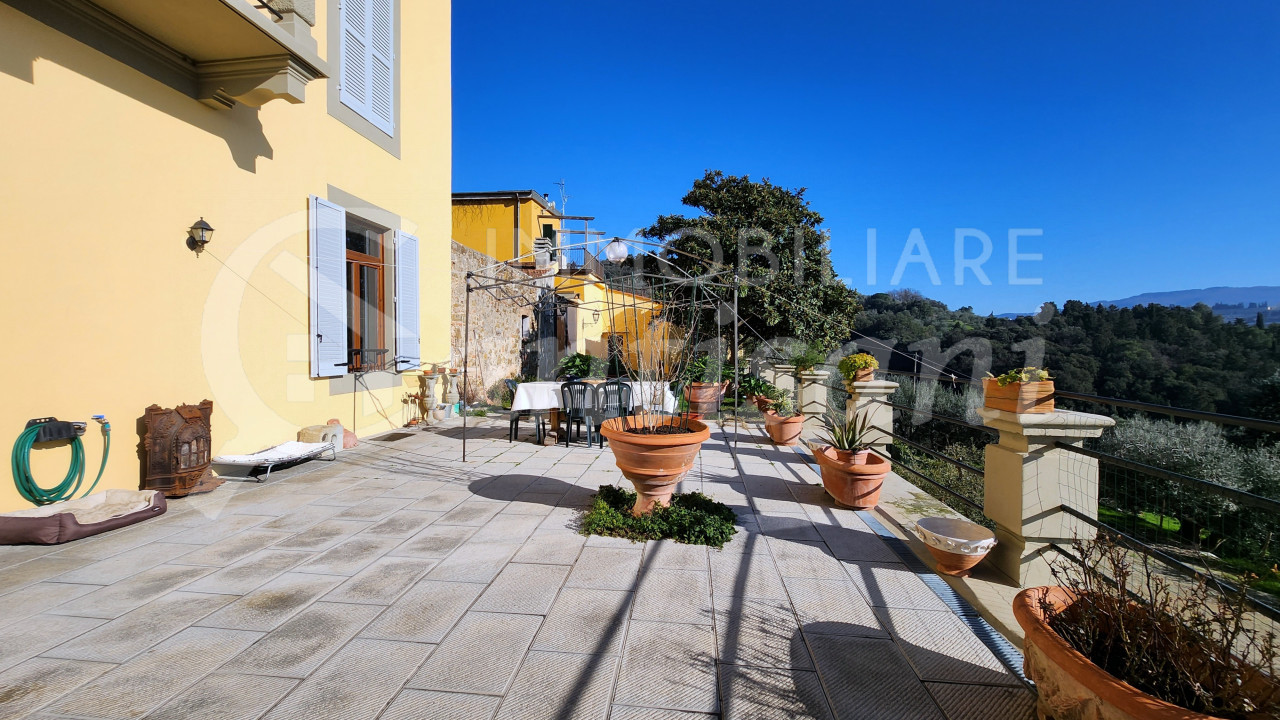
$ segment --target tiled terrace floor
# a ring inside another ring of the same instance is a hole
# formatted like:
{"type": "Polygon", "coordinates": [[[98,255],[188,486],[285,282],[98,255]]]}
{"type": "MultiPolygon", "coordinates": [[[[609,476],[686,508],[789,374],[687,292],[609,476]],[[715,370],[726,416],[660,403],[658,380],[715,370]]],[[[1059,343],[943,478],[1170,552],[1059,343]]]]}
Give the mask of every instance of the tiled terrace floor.
{"type": "Polygon", "coordinates": [[[803,718],[1022,720],[1032,717],[1032,695],[854,512],[835,508],[802,458],[744,431],[735,454],[719,431],[703,447],[700,467],[683,483],[734,506],[742,529],[724,550],[579,536],[572,526],[597,486],[623,482],[608,451],[506,442],[505,425],[491,420],[469,444],[469,463],[462,464],[458,428],[417,432],[396,441],[369,441],[332,463],[315,462],[277,474],[266,484],[229,483],[211,494],[173,502],[165,517],[63,547],[0,547],[0,718],[162,718],[168,720],[347,720],[601,718],[636,720],[803,718]]]}

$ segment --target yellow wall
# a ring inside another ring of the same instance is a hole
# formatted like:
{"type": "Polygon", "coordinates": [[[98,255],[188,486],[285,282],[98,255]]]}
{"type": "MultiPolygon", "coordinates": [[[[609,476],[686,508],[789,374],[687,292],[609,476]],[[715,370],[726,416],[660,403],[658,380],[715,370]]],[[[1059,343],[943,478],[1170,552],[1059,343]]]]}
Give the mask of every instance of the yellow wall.
{"type": "MultiPolygon", "coordinates": [[[[405,229],[421,238],[422,359],[444,361],[449,357],[450,177],[451,154],[450,5],[446,0],[417,0],[401,4],[400,111],[401,158],[397,159],[328,114],[326,93],[336,92],[335,79],[312,81],[300,106],[276,100],[256,109],[214,110],[0,3],[0,94],[7,110],[0,120],[0,260],[7,271],[0,294],[5,312],[0,324],[11,379],[0,403],[0,448],[7,452],[29,418],[52,415],[71,421],[104,412],[112,422],[115,449],[100,489],[138,487],[137,421],[146,406],[214,400],[213,452],[252,452],[294,438],[299,427],[337,417],[363,435],[401,425],[406,417],[400,398],[417,384],[359,394],[331,394],[330,380],[309,378],[307,197],[328,197],[330,185],[402,217],[405,229]],[[198,258],[184,245],[185,229],[201,215],[217,230],[206,253],[198,258]]],[[[36,478],[47,486],[61,479],[69,454],[65,448],[35,451],[36,478]]],[[[27,506],[6,478],[0,478],[0,512],[27,506]]],[[[99,431],[93,425],[84,441],[91,476],[100,460],[99,431]]],[[[317,3],[320,54],[327,58],[326,3],[317,3]]]]}
{"type": "Polygon", "coordinates": [[[599,358],[606,358],[608,353],[607,335],[611,333],[623,334],[629,343],[642,335],[660,306],[649,299],[609,288],[601,282],[594,282],[588,275],[558,276],[556,282],[557,292],[562,295],[571,295],[578,301],[576,330],[571,331],[575,342],[570,352],[586,353],[599,358]]]}
{"type": "MultiPolygon", "coordinates": [[[[514,198],[486,200],[458,200],[453,203],[452,214],[453,239],[465,246],[503,262],[514,260],[518,255],[514,251],[515,223],[514,198]]],[[[557,231],[562,227],[558,219],[539,219],[539,215],[552,214],[539,203],[529,198],[521,198],[520,203],[520,249],[518,253],[522,260],[532,260],[534,238],[542,236],[542,224],[551,224],[557,231]]]]}

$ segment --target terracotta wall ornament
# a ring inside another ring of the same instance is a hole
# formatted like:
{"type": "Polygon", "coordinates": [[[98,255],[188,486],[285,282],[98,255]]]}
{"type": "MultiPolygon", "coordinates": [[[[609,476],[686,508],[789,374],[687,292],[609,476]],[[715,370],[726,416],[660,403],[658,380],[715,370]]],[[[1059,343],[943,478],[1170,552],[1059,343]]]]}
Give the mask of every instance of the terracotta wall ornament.
{"type": "Polygon", "coordinates": [[[143,440],[143,490],[159,490],[167,497],[182,497],[192,493],[208,492],[223,483],[210,472],[212,401],[206,400],[197,405],[180,405],[169,410],[154,404],[146,409],[143,418],[145,432],[143,440]]]}

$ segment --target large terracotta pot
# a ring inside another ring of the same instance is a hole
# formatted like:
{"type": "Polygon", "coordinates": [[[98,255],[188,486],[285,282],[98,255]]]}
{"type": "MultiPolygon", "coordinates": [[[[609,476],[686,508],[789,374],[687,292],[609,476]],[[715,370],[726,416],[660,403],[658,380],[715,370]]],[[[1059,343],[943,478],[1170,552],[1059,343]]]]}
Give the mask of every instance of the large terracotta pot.
{"type": "Polygon", "coordinates": [[[772,410],[764,409],[764,415],[766,432],[775,444],[786,446],[794,446],[798,444],[803,427],[804,415],[796,415],[784,418],[772,410]]]}
{"type": "Polygon", "coordinates": [[[873,508],[878,502],[885,477],[891,470],[892,466],[890,461],[878,455],[870,454],[865,463],[841,462],[837,457],[835,449],[829,445],[815,450],[815,457],[820,467],[824,488],[839,505],[860,509],[873,508]]]}
{"type": "Polygon", "coordinates": [[[683,395],[688,404],[690,412],[704,415],[716,412],[720,399],[727,388],[728,382],[721,383],[693,382],[685,386],[683,390],[683,395]]]}
{"type": "MultiPolygon", "coordinates": [[[[691,432],[674,434],[648,435],[627,432],[625,427],[642,425],[642,418],[611,418],[602,424],[600,431],[609,441],[617,465],[625,477],[634,484],[638,497],[632,511],[633,515],[640,515],[652,510],[655,505],[668,506],[676,485],[692,468],[702,442],[708,440],[711,432],[705,423],[695,420],[686,421],[691,432]]],[[[666,417],[660,423],[667,425],[680,424],[680,418],[666,417]]]]}
{"type": "Polygon", "coordinates": [[[1214,717],[1188,710],[1149,695],[1103,671],[1053,631],[1046,623],[1039,602],[1042,597],[1058,608],[1065,608],[1077,599],[1071,592],[1061,587],[1037,587],[1021,591],[1013,601],[1013,613],[1025,633],[1024,669],[1028,678],[1035,682],[1038,690],[1038,713],[1041,718],[1086,718],[1102,720],[1218,720],[1214,717]]]}
{"type": "Polygon", "coordinates": [[[984,378],[984,404],[986,408],[1022,414],[1043,414],[1055,411],[1054,395],[1055,388],[1053,380],[1027,383],[1012,383],[1003,387],[993,378],[984,378]]]}

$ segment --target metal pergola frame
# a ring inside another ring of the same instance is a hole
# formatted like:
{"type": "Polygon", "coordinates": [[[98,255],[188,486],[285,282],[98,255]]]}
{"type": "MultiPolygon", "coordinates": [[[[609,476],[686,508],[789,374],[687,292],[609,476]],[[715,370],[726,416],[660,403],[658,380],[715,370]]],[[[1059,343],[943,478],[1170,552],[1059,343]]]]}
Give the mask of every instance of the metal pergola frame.
{"type": "MultiPolygon", "coordinates": [[[[536,252],[528,252],[509,261],[497,261],[487,266],[467,272],[465,276],[464,325],[461,401],[463,422],[462,443],[462,461],[467,461],[467,444],[469,427],[466,397],[469,381],[471,295],[477,290],[485,292],[500,302],[515,303],[516,307],[533,307],[542,300],[532,302],[523,294],[511,291],[512,287],[547,289],[553,294],[602,284],[611,291],[635,295],[634,291],[611,287],[608,277],[591,280],[584,279],[574,284],[555,285],[555,279],[565,277],[558,273],[541,278],[533,277],[515,279],[498,277],[494,271],[499,268],[512,268],[517,263],[536,259],[536,252]],[[551,287],[544,285],[549,278],[551,287]]],[[[684,253],[666,244],[640,239],[613,238],[630,246],[643,246],[648,248],[636,258],[654,257],[661,265],[681,271],[683,277],[640,270],[625,273],[635,278],[655,279],[664,281],[650,289],[661,289],[691,285],[732,290],[734,382],[734,401],[737,409],[740,393],[736,379],[740,377],[740,326],[742,322],[739,312],[740,278],[736,269],[684,253]],[[690,258],[706,266],[710,272],[699,275],[691,275],[663,260],[656,251],[670,252],[690,258]],[[732,276],[731,284],[723,281],[728,274],[732,276]]],[[[691,308],[700,310],[712,307],[730,307],[726,298],[718,296],[688,303],[691,308]]],[[[598,240],[557,246],[556,253],[581,248],[586,252],[589,244],[599,244],[598,240]]],[[[734,411],[734,444],[736,448],[739,427],[738,413],[734,411]]]]}

